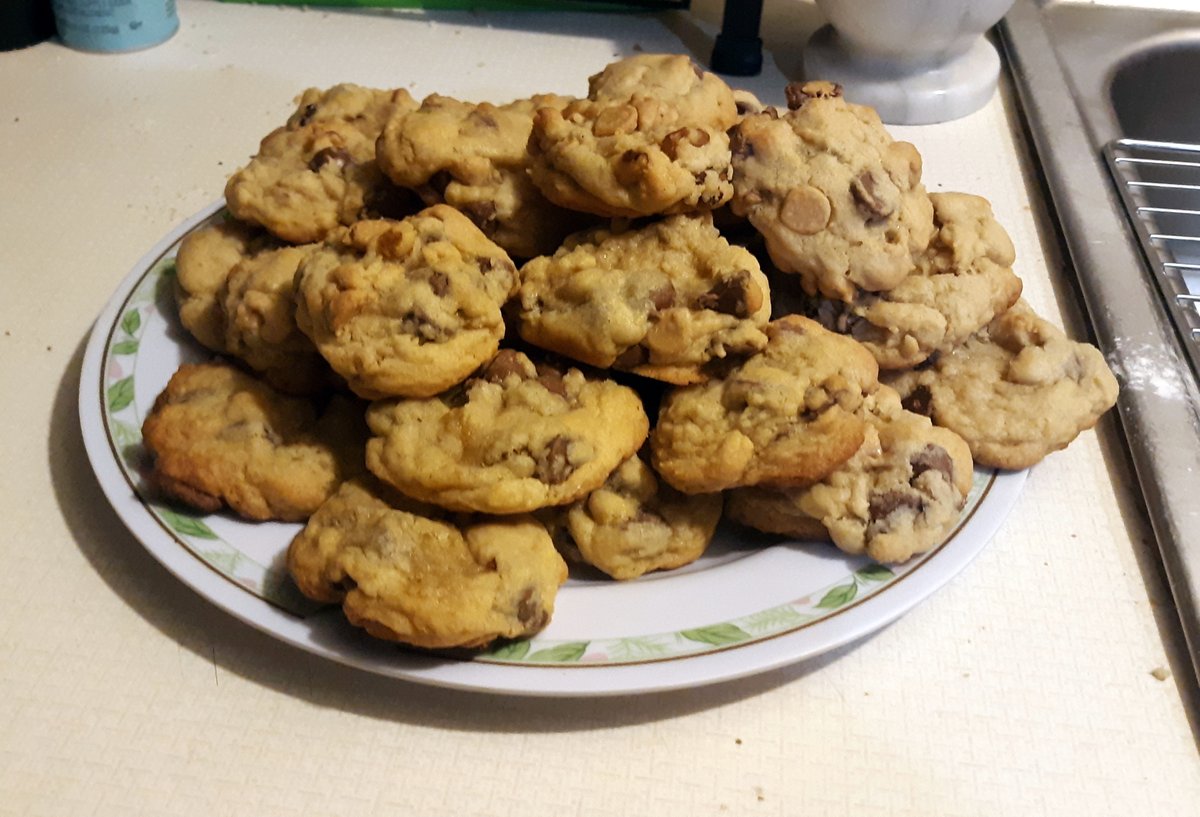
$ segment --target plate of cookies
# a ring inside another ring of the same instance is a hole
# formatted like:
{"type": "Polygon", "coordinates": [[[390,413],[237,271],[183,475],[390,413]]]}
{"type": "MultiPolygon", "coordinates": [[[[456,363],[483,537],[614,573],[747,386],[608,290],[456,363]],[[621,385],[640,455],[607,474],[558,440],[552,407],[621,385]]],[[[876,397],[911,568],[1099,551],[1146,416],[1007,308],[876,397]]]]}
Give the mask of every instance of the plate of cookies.
{"type": "Polygon", "coordinates": [[[917,148],[891,138],[871,109],[849,103],[833,83],[788,85],[785,108],[765,105],[678,54],[638,54],[601,68],[580,94],[483,103],[346,84],[303,91],[290,118],[263,139],[255,156],[227,180],[225,196],[163,238],[126,277],[98,319],[84,356],[79,409],[88,456],[107,497],[140,543],[196,593],[272,636],[327,659],[402,679],[450,687],[529,695],[607,695],[692,687],[781,667],[851,642],[891,622],[950,580],[989,542],[1017,499],[1028,467],[1069,443],[1115,403],[1117,384],[1097,349],[1068,338],[1024,304],[1011,241],[982,197],[925,191],[917,148]],[[1049,398],[1071,409],[1050,414],[1035,409],[1049,398]]]}

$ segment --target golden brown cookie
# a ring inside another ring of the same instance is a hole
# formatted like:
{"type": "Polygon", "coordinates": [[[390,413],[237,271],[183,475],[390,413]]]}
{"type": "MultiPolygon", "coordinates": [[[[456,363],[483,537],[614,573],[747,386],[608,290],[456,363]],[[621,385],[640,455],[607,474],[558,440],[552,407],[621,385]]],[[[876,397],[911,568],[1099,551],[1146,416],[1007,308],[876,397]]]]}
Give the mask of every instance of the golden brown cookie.
{"type": "Polygon", "coordinates": [[[168,496],[204,512],[214,512],[226,505],[241,516],[254,520],[303,521],[346,479],[363,471],[364,429],[361,404],[340,396],[332,399],[321,414],[310,400],[283,396],[230,364],[214,363],[180,366],[142,424],[144,443],[153,460],[152,482],[168,496]]]}
{"type": "Polygon", "coordinates": [[[287,566],[301,592],[318,601],[340,604],[349,621],[376,637],[430,649],[482,647],[496,639],[532,636],[549,622],[559,586],[567,579],[567,569],[544,527],[528,516],[468,521],[458,524],[392,506],[385,491],[371,480],[348,481],[316,512],[288,547],[287,566]]]}
{"type": "Polygon", "coordinates": [[[204,345],[211,350],[238,358],[273,387],[289,394],[313,394],[337,384],[337,379],[311,342],[296,326],[293,281],[299,265],[315,249],[315,245],[293,246],[282,245],[260,229],[230,219],[189,234],[182,243],[176,261],[177,272],[175,288],[181,323],[204,345]]]}
{"type": "Polygon", "coordinates": [[[864,554],[879,562],[901,563],[940,544],[953,530],[972,484],[973,464],[967,444],[950,430],[933,426],[927,418],[904,410],[897,392],[883,385],[863,403],[861,411],[869,426],[862,447],[845,463],[814,485],[788,489],[744,488],[730,492],[726,508],[730,518],[763,531],[812,538],[829,538],[846,554],[864,554]]]}
{"type": "Polygon", "coordinates": [[[852,455],[862,444],[866,423],[857,413],[865,396],[877,388],[877,366],[871,354],[854,341],[826,330],[814,321],[793,314],[768,324],[768,346],[723,377],[703,384],[678,388],[666,396],[651,438],[654,467],[669,484],[686,493],[702,493],[755,484],[792,485],[820,480],[852,455]]]}
{"type": "Polygon", "coordinates": [[[678,215],[634,230],[595,230],[571,237],[554,256],[534,259],[522,267],[517,319],[520,333],[526,341],[598,367],[623,369],[678,385],[707,380],[705,368],[710,362],[745,357],[766,347],[764,328],[771,314],[768,283],[752,254],[723,240],[708,217],[678,215]]]}
{"type": "Polygon", "coordinates": [[[427,205],[446,203],[463,212],[493,241],[515,257],[528,258],[554,251],[568,234],[586,226],[587,218],[548,202],[527,175],[530,159],[527,147],[535,109],[543,107],[561,109],[571,100],[546,94],[501,105],[464,102],[435,93],[425,98],[417,110],[391,118],[377,142],[377,158],[382,169],[394,183],[415,190],[427,205]]]}
{"type": "Polygon", "coordinates": [[[417,106],[407,91],[370,89],[347,83],[326,90],[308,89],[299,97],[297,108],[285,125],[266,135],[250,163],[233,174],[226,184],[225,195],[229,210],[239,219],[261,225],[284,241],[300,244],[323,240],[339,227],[369,216],[399,216],[413,209],[410,196],[397,189],[384,175],[375,161],[375,143],[389,118],[417,106]]]}
{"type": "Polygon", "coordinates": [[[278,246],[276,241],[261,228],[230,218],[191,232],[182,241],[176,256],[175,298],[181,323],[206,348],[219,353],[226,352],[225,337],[226,324],[222,303],[221,292],[232,268],[242,261],[263,251],[278,246]]]}
{"type": "Polygon", "coordinates": [[[1012,270],[1014,251],[1010,238],[995,219],[986,198],[960,193],[930,193],[936,231],[926,251],[915,257],[915,270],[891,290],[875,293],[860,290],[850,303],[819,297],[805,299],[800,309],[832,330],[855,337],[873,353],[883,370],[915,367],[937,351],[949,351],[1012,306],[1020,296],[1022,283],[1012,270]]]}
{"type": "Polygon", "coordinates": [[[633,456],[617,467],[601,487],[573,505],[538,512],[550,516],[553,522],[546,527],[561,534],[555,543],[583,562],[618,580],[633,579],[652,571],[678,568],[697,560],[710,544],[721,516],[722,498],[721,493],[688,495],[680,493],[659,479],[651,468],[638,456],[633,456]]]}
{"type": "Polygon", "coordinates": [[[1079,433],[1094,426],[1100,416],[1115,404],[1119,386],[1100,352],[1091,345],[1072,341],[1059,329],[1035,314],[1022,300],[952,352],[938,355],[927,367],[890,375],[887,381],[901,393],[906,408],[931,417],[934,423],[952,430],[966,440],[976,461],[986,466],[1020,470],[1036,463],[1048,454],[1066,447],[1079,433]]]}
{"type": "Polygon", "coordinates": [[[563,207],[604,216],[638,216],[715,209],[732,196],[728,130],[738,118],[733,92],[718,76],[699,68],[684,55],[642,54],[616,61],[589,79],[589,98],[570,103],[563,109],[544,107],[535,111],[529,148],[532,156],[531,179],[547,198],[563,207]]]}
{"type": "Polygon", "coordinates": [[[409,496],[457,511],[509,514],[569,503],[598,488],[615,468],[643,444],[649,425],[637,393],[612,381],[589,379],[576,368],[562,372],[547,366],[537,367],[524,354],[504,349],[478,375],[457,388],[433,398],[379,401],[370,407],[367,420],[374,435],[368,444],[367,462],[371,472],[409,496]]]}
{"type": "Polygon", "coordinates": [[[437,205],[401,221],[360,221],[334,241],[312,254],[300,269],[296,280],[297,322],[332,367],[361,396],[374,399],[389,396],[430,396],[457,384],[494,355],[505,332],[501,307],[517,287],[516,267],[504,251],[488,239],[464,215],[445,205],[437,205]]]}
{"type": "Polygon", "coordinates": [[[921,158],[911,143],[893,141],[872,109],[844,102],[839,88],[826,83],[808,83],[788,87],[790,112],[780,115],[772,109],[743,117],[731,134],[735,193],[732,205],[736,213],[745,215],[763,236],[772,261],[783,271],[798,274],[805,292],[849,303],[860,289],[875,293],[896,287],[914,268],[913,256],[924,251],[933,232],[931,205],[921,181],[921,158]]]}

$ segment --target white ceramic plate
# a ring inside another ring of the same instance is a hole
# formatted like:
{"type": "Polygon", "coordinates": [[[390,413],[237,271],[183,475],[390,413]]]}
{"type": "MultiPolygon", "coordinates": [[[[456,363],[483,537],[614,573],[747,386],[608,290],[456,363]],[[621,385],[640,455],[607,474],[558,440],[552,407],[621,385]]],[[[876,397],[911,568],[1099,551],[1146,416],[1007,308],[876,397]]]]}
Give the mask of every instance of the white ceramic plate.
{"type": "Polygon", "coordinates": [[[560,591],[552,624],[534,639],[504,644],[469,661],[434,657],[376,641],[348,625],[336,608],[319,609],[299,596],[287,577],[281,559],[298,525],[244,522],[225,515],[198,516],[151,502],[141,489],[145,459],[140,432],[141,421],[179,363],[206,358],[177,322],[171,292],[175,250],[183,235],[221,214],[219,202],[175,229],[130,272],[97,320],[85,356],[81,378],[80,417],[87,452],[102,488],[119,515],[145,547],[188,586],[229,613],[279,639],[326,658],[382,674],[442,686],[530,695],[601,695],[672,689],[736,678],[801,660],[857,639],[889,623],[947,582],[982,549],[1003,521],[1019,493],[1026,474],[977,470],[974,487],[957,529],[941,547],[904,565],[890,568],[845,555],[824,543],[787,542],[724,526],[707,555],[689,567],[624,583],[574,575],[560,591]]]}

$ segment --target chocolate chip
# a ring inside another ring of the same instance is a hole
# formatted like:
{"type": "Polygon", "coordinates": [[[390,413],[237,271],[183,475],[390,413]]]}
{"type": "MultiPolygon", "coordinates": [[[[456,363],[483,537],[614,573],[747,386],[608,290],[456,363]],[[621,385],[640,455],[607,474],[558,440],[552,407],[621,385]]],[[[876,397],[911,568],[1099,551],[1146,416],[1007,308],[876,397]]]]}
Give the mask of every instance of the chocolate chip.
{"type": "Polygon", "coordinates": [[[569,460],[570,439],[563,436],[556,436],[549,443],[544,451],[535,457],[535,477],[545,483],[553,485],[561,484],[574,472],[575,467],[569,460]]]}
{"type": "Polygon", "coordinates": [[[400,321],[400,329],[403,334],[412,336],[423,342],[435,342],[443,339],[446,334],[445,330],[437,325],[426,313],[419,309],[414,309],[402,317],[400,321]]]}
{"type": "Polygon", "coordinates": [[[628,370],[644,364],[648,358],[647,351],[639,345],[635,345],[629,347],[620,353],[614,360],[613,365],[615,368],[628,370]]]}
{"type": "Polygon", "coordinates": [[[439,395],[439,399],[443,404],[449,408],[460,408],[466,405],[469,401],[469,389],[472,381],[467,381],[456,385],[439,395]]]}
{"type": "Polygon", "coordinates": [[[438,297],[443,297],[450,289],[450,277],[441,271],[435,271],[430,274],[429,283],[434,294],[438,297]]]}
{"type": "Polygon", "coordinates": [[[517,619],[528,630],[540,630],[548,623],[549,617],[544,608],[536,598],[533,588],[526,588],[520,596],[517,607],[517,619]]]}
{"type": "Polygon", "coordinates": [[[309,162],[308,168],[314,172],[317,172],[327,165],[332,163],[337,165],[338,168],[342,168],[349,164],[353,164],[353,158],[345,148],[331,148],[324,148],[316,152],[309,162]]]}
{"type": "Polygon", "coordinates": [[[481,272],[486,273],[499,269],[511,274],[516,272],[515,264],[509,259],[505,258],[499,258],[492,256],[486,256],[479,259],[478,264],[481,272]]]}
{"type": "Polygon", "coordinates": [[[538,367],[537,381],[550,392],[564,398],[568,396],[564,378],[561,372],[549,367],[538,367]]]}
{"type": "Polygon", "coordinates": [[[882,183],[878,177],[870,171],[864,171],[851,183],[851,193],[861,211],[867,215],[869,221],[881,220],[885,219],[895,211],[893,205],[884,198],[882,183]]]}
{"type": "Polygon", "coordinates": [[[496,208],[494,203],[486,201],[475,201],[459,205],[459,209],[486,234],[494,232],[496,225],[496,208]]]}
{"type": "Polygon", "coordinates": [[[870,520],[873,522],[885,519],[901,509],[910,509],[918,514],[922,510],[923,504],[920,497],[910,493],[901,491],[888,491],[871,497],[869,504],[869,510],[870,520]]]}
{"type": "Polygon", "coordinates": [[[747,158],[755,155],[755,150],[752,140],[747,139],[740,128],[734,128],[730,134],[730,145],[732,156],[739,158],[747,158]]]}
{"type": "Polygon", "coordinates": [[[953,462],[948,452],[939,446],[928,444],[925,448],[911,458],[913,481],[922,474],[931,470],[941,473],[948,484],[953,484],[953,462]]]}
{"type": "Polygon", "coordinates": [[[925,416],[931,416],[932,410],[932,394],[930,389],[924,385],[918,385],[913,391],[902,399],[902,407],[908,411],[925,416]]]}
{"type": "Polygon", "coordinates": [[[486,364],[480,374],[484,380],[494,383],[501,383],[511,375],[517,375],[524,379],[529,378],[528,361],[523,354],[511,349],[500,349],[490,362],[486,364]]]}
{"type": "Polygon", "coordinates": [[[676,292],[672,283],[669,281],[662,286],[650,292],[648,296],[655,311],[661,311],[671,307],[675,304],[676,296],[676,292]]]}
{"type": "Polygon", "coordinates": [[[304,127],[309,123],[318,110],[318,106],[314,103],[309,103],[303,110],[300,118],[296,124],[300,127],[304,127]]]}
{"type": "Polygon", "coordinates": [[[762,306],[762,292],[747,270],[739,270],[732,275],[719,281],[707,292],[699,296],[694,303],[697,308],[712,310],[740,318],[747,318],[762,306]]]}

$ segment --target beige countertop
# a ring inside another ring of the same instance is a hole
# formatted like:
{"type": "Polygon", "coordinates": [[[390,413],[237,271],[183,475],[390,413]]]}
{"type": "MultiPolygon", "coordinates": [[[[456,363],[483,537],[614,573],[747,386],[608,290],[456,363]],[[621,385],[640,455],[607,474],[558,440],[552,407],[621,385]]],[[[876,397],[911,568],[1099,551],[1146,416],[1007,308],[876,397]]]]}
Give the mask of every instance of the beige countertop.
{"type": "MultiPolygon", "coordinates": [[[[868,814],[1197,814],[1200,766],[1188,714],[1196,691],[1113,417],[1033,469],[1012,514],[979,557],[937,593],[881,632],[824,656],[747,679],[684,691],[592,700],[520,698],[440,690],[348,669],[279,643],[210,605],[169,574],[131,536],[104,499],[84,455],[76,408],[83,348],[95,316],[134,263],[176,224],[220,196],[225,178],[286,115],[298,90],[344,81],[497,100],[540,91],[579,92],[588,74],[631,49],[686,51],[706,60],[720,4],[696,3],[696,14],[633,15],[432,13],[424,16],[259,7],[180,0],[181,31],[167,44],[136,54],[101,56],[73,52],[54,42],[0,56],[0,395],[0,510],[0,814],[257,814],[569,815],[868,814]]],[[[985,109],[956,123],[892,130],[922,150],[929,189],[962,190],[987,196],[1015,241],[1027,300],[1077,336],[1085,333],[1005,87],[985,109]]],[[[799,45],[819,19],[807,4],[774,2],[767,7],[767,70],[746,85],[769,101],[781,101],[784,82],[798,75],[799,45]]]]}

